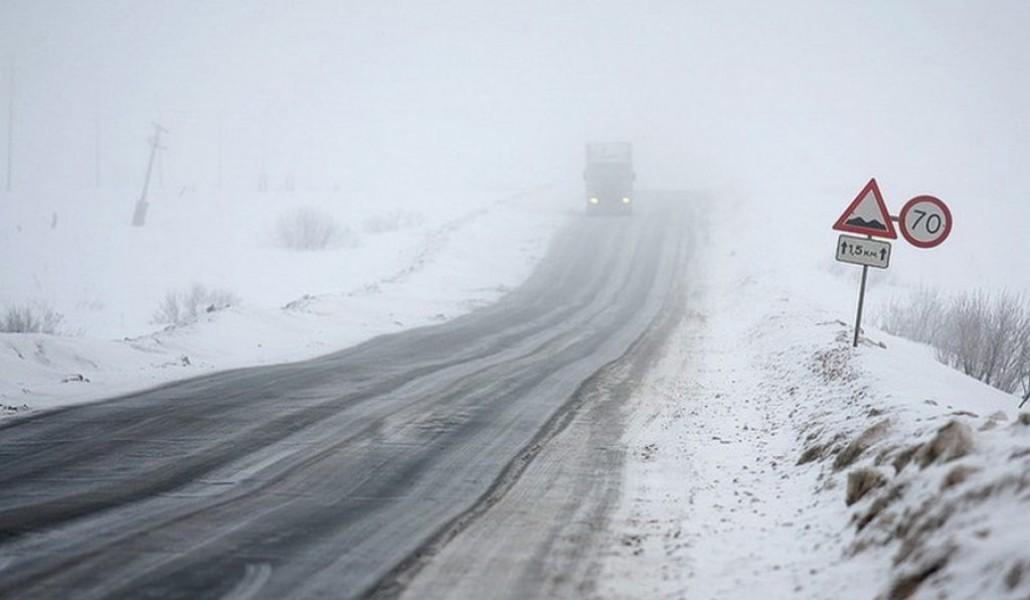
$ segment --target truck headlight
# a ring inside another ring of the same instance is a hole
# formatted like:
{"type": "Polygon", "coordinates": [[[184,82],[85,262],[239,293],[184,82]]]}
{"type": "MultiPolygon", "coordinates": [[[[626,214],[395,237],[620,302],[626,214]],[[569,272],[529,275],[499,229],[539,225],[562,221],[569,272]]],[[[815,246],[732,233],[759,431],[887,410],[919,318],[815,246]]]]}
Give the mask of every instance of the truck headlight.
{"type": "Polygon", "coordinates": [[[599,203],[599,199],[596,197],[590,197],[589,199],[589,203],[595,205],[599,203]]]}
{"type": "Polygon", "coordinates": [[[622,199],[622,203],[627,205],[631,203],[631,198],[627,197],[623,197],[622,199]]]}

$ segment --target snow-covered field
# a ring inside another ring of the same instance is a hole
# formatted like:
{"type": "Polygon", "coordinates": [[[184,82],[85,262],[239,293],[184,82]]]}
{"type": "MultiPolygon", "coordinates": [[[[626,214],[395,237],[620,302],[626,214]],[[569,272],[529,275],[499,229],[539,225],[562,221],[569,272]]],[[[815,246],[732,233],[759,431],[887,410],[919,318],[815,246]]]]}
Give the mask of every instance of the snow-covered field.
{"type": "MultiPolygon", "coordinates": [[[[1030,519],[1030,417],[1017,415],[1018,400],[937,363],[931,349],[866,328],[866,338],[858,349],[851,348],[850,335],[857,289],[853,273],[832,264],[832,214],[820,230],[817,213],[779,216],[769,202],[754,198],[705,206],[710,234],[702,239],[686,316],[662,360],[626,409],[630,426],[623,440],[629,459],[611,541],[601,552],[600,596],[607,598],[910,598],[1027,598],[1030,593],[1030,519]],[[749,232],[793,227],[800,232],[794,236],[759,236],[749,232]]],[[[890,293],[872,293],[872,308],[890,293]]]]}
{"type": "Polygon", "coordinates": [[[181,190],[155,193],[146,228],[128,226],[134,193],[41,193],[0,202],[0,309],[15,305],[46,305],[63,316],[57,335],[0,333],[0,414],[8,415],[103,397],[222,369],[303,359],[340,349],[378,335],[447,320],[500,297],[530,273],[576,196],[548,189],[473,191],[447,201],[420,196],[418,192],[303,192],[256,195],[252,204],[237,194],[181,190]],[[279,246],[275,233],[279,216],[310,206],[336,218],[340,232],[337,242],[325,251],[296,251],[279,246]],[[234,305],[173,327],[155,321],[155,313],[168,292],[187,292],[197,284],[235,296],[234,305]]]}

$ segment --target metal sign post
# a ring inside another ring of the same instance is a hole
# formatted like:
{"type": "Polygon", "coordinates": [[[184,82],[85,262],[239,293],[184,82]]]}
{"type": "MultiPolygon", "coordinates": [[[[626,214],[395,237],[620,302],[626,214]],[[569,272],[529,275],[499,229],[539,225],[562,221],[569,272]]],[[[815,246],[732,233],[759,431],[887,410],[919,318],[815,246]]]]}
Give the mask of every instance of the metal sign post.
{"type": "Polygon", "coordinates": [[[853,347],[858,347],[861,328],[861,324],[864,305],[864,298],[866,287],[869,266],[863,266],[861,280],[854,335],[853,347]]]}

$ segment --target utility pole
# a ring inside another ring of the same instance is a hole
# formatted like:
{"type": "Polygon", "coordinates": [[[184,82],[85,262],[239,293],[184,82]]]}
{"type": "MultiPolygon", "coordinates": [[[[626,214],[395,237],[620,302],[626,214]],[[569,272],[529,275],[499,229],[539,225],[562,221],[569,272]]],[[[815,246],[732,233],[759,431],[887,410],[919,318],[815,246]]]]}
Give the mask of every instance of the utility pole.
{"type": "Polygon", "coordinates": [[[143,188],[141,194],[135,206],[132,222],[133,226],[140,227],[144,226],[148,207],[147,196],[152,172],[156,156],[159,150],[163,149],[160,140],[161,133],[168,133],[161,125],[153,122],[154,132],[149,139],[151,146],[151,150],[149,158],[143,188]]]}
{"type": "Polygon", "coordinates": [[[13,54],[10,60],[9,85],[8,119],[7,138],[6,184],[6,192],[11,193],[13,185],[13,140],[14,118],[15,88],[15,72],[16,62],[13,54]]]}

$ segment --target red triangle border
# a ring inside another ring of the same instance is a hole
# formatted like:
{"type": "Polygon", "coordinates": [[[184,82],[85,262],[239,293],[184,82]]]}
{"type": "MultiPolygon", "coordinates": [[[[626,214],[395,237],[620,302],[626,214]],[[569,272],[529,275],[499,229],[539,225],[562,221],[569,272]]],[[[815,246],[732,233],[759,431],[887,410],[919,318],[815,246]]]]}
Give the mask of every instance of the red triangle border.
{"type": "Polygon", "coordinates": [[[891,239],[897,239],[898,235],[875,178],[871,178],[834,224],[833,230],[891,239]],[[885,220],[887,231],[846,224],[848,218],[862,201],[871,189],[880,211],[885,220]]]}

